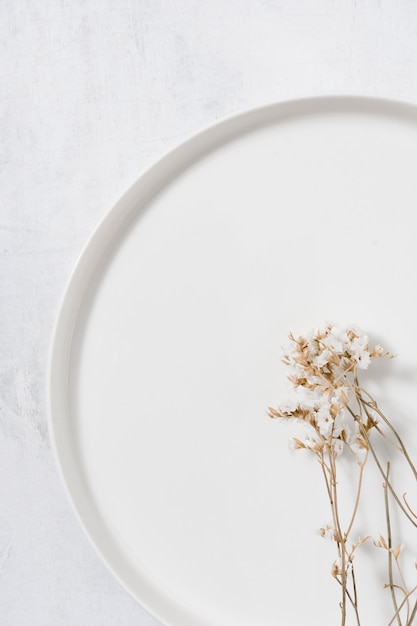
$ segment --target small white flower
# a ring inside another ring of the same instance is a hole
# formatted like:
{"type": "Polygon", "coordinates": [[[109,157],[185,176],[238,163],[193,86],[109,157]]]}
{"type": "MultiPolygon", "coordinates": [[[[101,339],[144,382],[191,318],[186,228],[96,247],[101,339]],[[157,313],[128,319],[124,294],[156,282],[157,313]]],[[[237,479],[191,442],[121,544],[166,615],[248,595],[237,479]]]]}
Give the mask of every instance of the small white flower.
{"type": "Polygon", "coordinates": [[[298,387],[296,393],[299,404],[302,405],[304,409],[314,410],[317,405],[321,403],[323,399],[323,397],[313,390],[303,387],[298,387]]]}
{"type": "Polygon", "coordinates": [[[332,435],[334,424],[333,420],[330,416],[326,419],[322,419],[321,421],[317,422],[317,426],[319,431],[321,435],[322,436],[327,439],[332,435]]]}
{"type": "Polygon", "coordinates": [[[315,452],[319,452],[323,448],[323,444],[315,439],[310,438],[306,438],[302,443],[304,444],[305,448],[309,449],[315,452]]]}
{"type": "Polygon", "coordinates": [[[332,328],[332,333],[335,338],[340,342],[342,343],[343,347],[347,347],[346,346],[349,342],[350,341],[347,333],[349,329],[347,327],[339,325],[333,325],[332,328]]]}
{"type": "Polygon", "coordinates": [[[326,347],[331,351],[339,355],[344,353],[343,343],[336,337],[332,333],[326,337],[322,340],[322,344],[326,347]]]}
{"type": "Polygon", "coordinates": [[[332,435],[334,426],[334,421],[330,413],[330,407],[329,403],[325,401],[322,404],[316,414],[315,413],[316,423],[320,433],[323,437],[328,438],[332,435]]]}
{"type": "Polygon", "coordinates": [[[331,353],[327,348],[320,353],[316,356],[314,357],[313,361],[313,365],[319,368],[322,368],[329,363],[329,359],[331,358],[331,353]]]}
{"type": "Polygon", "coordinates": [[[363,350],[358,356],[356,360],[357,360],[357,365],[359,369],[367,369],[371,361],[371,358],[369,353],[367,350],[363,350]]]}
{"type": "Polygon", "coordinates": [[[289,398],[289,400],[285,403],[279,406],[279,412],[285,415],[290,415],[296,410],[299,405],[299,403],[296,398],[289,398]]]}
{"type": "Polygon", "coordinates": [[[370,353],[368,347],[368,339],[367,335],[362,335],[358,336],[355,336],[350,343],[347,348],[347,350],[360,369],[366,369],[370,362],[370,353]]]}

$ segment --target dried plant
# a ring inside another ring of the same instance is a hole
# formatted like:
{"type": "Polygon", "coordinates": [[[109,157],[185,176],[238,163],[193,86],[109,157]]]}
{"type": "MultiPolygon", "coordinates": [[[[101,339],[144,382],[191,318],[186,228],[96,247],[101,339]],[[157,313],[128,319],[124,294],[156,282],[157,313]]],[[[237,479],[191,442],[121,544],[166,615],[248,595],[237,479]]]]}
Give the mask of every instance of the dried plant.
{"type": "Polygon", "coordinates": [[[369,459],[373,459],[383,479],[383,490],[385,510],[386,537],[381,536],[373,540],[373,545],[387,553],[387,582],[385,587],[390,590],[393,612],[388,625],[411,626],[417,614],[416,586],[407,588],[400,563],[403,545],[392,545],[390,502],[399,508],[410,524],[417,528],[417,517],[409,505],[405,495],[398,495],[390,479],[390,462],[381,462],[377,451],[376,438],[381,437],[402,455],[416,480],[416,469],[399,434],[381,410],[373,397],[361,387],[359,380],[360,371],[366,369],[374,359],[393,357],[380,346],[369,347],[368,338],[357,326],[342,327],[328,324],[304,336],[295,337],[289,334],[290,343],[282,358],[289,371],[288,377],[293,389],[292,396],[287,404],[268,409],[270,417],[302,423],[305,427],[305,436],[289,440],[292,451],[304,449],[315,455],[319,463],[330,505],[332,522],[320,528],[320,534],[335,543],[336,556],[330,572],[341,588],[341,625],[345,626],[350,605],[354,621],[360,626],[358,592],[355,575],[354,556],[362,544],[371,540],[370,536],[351,538],[360,505],[364,471],[369,459]],[[358,467],[357,489],[353,499],[353,507],[345,526],[341,520],[338,484],[338,462],[343,453],[348,454],[358,467]]]}

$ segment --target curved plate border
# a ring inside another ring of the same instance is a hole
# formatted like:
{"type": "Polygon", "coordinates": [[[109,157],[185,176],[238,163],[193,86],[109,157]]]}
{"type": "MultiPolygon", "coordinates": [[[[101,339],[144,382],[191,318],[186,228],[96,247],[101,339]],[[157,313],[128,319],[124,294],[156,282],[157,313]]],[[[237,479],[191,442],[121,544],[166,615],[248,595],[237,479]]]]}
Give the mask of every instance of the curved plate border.
{"type": "MultiPolygon", "coordinates": [[[[102,221],[87,243],[77,262],[65,291],[53,333],[48,365],[47,382],[48,422],[52,448],[61,477],[74,511],[89,540],[104,563],[123,587],[152,615],[167,626],[196,626],[196,618],[187,607],[179,605],[163,595],[151,581],[144,577],[139,580],[140,594],[135,590],[131,581],[138,579],[138,574],[123,555],[96,510],[83,480],[72,441],[71,425],[67,408],[68,380],[68,368],[71,352],[72,337],[81,304],[94,274],[112,243],[118,235],[127,226],[131,213],[144,208],[151,197],[196,159],[223,143],[244,132],[288,118],[336,113],[342,111],[355,112],[413,118],[417,122],[417,105],[411,102],[370,96],[346,95],[328,95],[290,100],[271,104],[235,115],[225,119],[191,137],[166,154],[142,174],[102,221]]],[[[199,615],[198,626],[214,626],[199,615]]]]}

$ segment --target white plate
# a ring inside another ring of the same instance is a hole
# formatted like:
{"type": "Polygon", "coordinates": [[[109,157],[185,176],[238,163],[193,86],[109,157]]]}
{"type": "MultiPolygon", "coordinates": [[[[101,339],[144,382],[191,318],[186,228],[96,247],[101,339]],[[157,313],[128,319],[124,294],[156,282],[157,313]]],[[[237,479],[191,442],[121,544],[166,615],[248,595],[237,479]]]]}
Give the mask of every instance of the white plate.
{"type": "MultiPolygon", "coordinates": [[[[338,623],[338,588],[329,573],[333,553],[313,531],[330,517],[316,466],[301,456],[293,459],[286,450],[290,429],[266,418],[266,408],[287,395],[278,355],[289,329],[326,320],[355,321],[400,355],[393,378],[378,396],[403,416],[414,406],[411,383],[415,384],[415,321],[417,313],[414,279],[416,265],[415,216],[417,201],[417,111],[413,105],[367,98],[327,97],[276,104],[229,119],[190,139],[147,171],[112,210],[87,245],[70,281],[56,328],[50,365],[50,426],[60,468],[81,523],[113,574],[151,613],[170,626],[264,626],[338,623]]],[[[363,610],[367,623],[383,623],[389,611],[389,598],[363,610]]],[[[368,598],[377,591],[368,580],[368,598]]]]}

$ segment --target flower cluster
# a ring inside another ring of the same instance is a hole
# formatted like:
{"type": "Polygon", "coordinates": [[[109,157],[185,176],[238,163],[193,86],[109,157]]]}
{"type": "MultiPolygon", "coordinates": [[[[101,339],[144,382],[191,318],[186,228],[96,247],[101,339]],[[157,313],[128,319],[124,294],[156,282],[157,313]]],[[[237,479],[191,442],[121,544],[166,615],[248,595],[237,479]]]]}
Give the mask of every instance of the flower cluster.
{"type": "Polygon", "coordinates": [[[366,369],[373,358],[388,356],[378,344],[370,350],[367,336],[356,326],[339,326],[328,324],[323,328],[316,329],[306,336],[295,337],[289,334],[290,344],[283,357],[283,362],[290,370],[289,379],[293,387],[293,396],[289,402],[276,409],[270,408],[269,415],[274,418],[295,419],[304,423],[308,427],[306,437],[302,439],[293,438],[290,442],[291,449],[296,450],[302,448],[309,449],[317,453],[331,448],[337,457],[346,445],[359,457],[361,450],[367,450],[367,437],[363,435],[376,423],[369,413],[364,420],[353,412],[349,404],[357,392],[357,370],[366,369]]]}
{"type": "Polygon", "coordinates": [[[417,513],[410,507],[405,494],[397,493],[390,478],[391,460],[382,461],[379,455],[378,443],[384,441],[384,458],[390,448],[392,454],[405,460],[413,477],[417,481],[417,469],[410,457],[398,432],[371,395],[359,382],[361,374],[375,358],[392,357],[378,345],[370,348],[367,336],[356,326],[327,325],[302,336],[289,335],[290,343],[283,356],[293,390],[289,402],[268,412],[271,417],[301,423],[305,428],[301,438],[293,438],[290,443],[292,450],[305,449],[314,452],[321,468],[332,517],[331,522],[324,524],[317,532],[336,546],[336,558],[331,567],[331,573],[340,586],[341,626],[347,626],[348,606],[357,626],[361,626],[358,605],[358,590],[356,582],[356,550],[372,537],[368,534],[351,541],[356,532],[356,518],[360,507],[364,473],[368,458],[372,459],[383,480],[386,532],[386,539],[381,535],[373,542],[376,547],[385,551],[387,556],[388,581],[383,587],[390,589],[393,613],[388,625],[412,626],[417,618],[417,585],[409,587],[406,583],[402,570],[403,543],[392,544],[391,507],[402,513],[413,527],[417,529],[417,513]],[[338,473],[340,455],[346,448],[352,452],[357,463],[351,475],[356,477],[356,486],[352,495],[351,482],[345,486],[338,473]],[[345,510],[341,516],[339,504],[346,489],[353,497],[351,511],[347,518],[345,510]]]}

